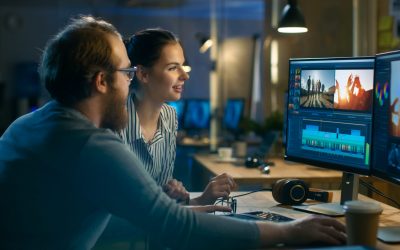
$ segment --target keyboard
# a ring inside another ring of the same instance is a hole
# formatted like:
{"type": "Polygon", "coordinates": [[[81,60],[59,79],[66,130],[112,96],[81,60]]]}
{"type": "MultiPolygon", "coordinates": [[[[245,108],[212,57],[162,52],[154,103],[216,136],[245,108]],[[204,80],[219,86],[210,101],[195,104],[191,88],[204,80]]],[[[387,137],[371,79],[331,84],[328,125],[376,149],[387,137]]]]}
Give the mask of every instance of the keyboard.
{"type": "Polygon", "coordinates": [[[233,213],[226,216],[240,219],[253,220],[262,220],[274,222],[286,222],[294,220],[295,219],[268,211],[256,211],[252,212],[248,212],[244,213],[234,214],[233,213]]]}

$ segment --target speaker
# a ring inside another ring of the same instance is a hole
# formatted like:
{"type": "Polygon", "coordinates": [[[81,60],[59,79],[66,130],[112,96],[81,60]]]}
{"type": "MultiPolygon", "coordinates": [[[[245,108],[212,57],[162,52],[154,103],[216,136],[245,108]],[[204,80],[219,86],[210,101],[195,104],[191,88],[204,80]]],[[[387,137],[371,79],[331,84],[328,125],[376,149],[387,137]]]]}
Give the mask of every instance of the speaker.
{"type": "Polygon", "coordinates": [[[332,192],[325,191],[317,189],[309,189],[308,185],[303,181],[299,179],[281,179],[276,182],[272,187],[272,194],[274,199],[278,202],[285,205],[298,205],[302,203],[308,199],[311,199],[324,202],[330,202],[332,199],[332,192]]]}

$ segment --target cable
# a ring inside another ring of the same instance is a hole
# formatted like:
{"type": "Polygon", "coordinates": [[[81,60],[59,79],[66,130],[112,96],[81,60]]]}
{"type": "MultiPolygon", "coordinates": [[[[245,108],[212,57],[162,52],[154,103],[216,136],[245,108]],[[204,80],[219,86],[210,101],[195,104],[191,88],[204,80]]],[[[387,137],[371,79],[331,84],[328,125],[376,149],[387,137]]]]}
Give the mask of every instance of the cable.
{"type": "Polygon", "coordinates": [[[399,203],[395,200],[393,198],[389,197],[386,195],[381,191],[376,188],[372,185],[363,180],[360,179],[360,184],[363,185],[372,191],[381,196],[385,198],[390,201],[398,207],[396,208],[400,208],[400,203],[399,203]]]}
{"type": "Polygon", "coordinates": [[[261,189],[252,191],[242,194],[233,196],[230,198],[235,198],[251,194],[256,192],[265,191],[272,191],[272,188],[263,188],[261,189]]]}
{"type": "Polygon", "coordinates": [[[232,213],[236,213],[237,204],[237,200],[235,198],[247,195],[258,192],[263,191],[272,191],[272,188],[263,188],[261,189],[260,189],[252,191],[242,194],[229,197],[227,199],[221,198],[217,199],[214,205],[218,205],[219,204],[224,205],[224,201],[226,201],[227,205],[231,207],[232,211],[232,213]]]}

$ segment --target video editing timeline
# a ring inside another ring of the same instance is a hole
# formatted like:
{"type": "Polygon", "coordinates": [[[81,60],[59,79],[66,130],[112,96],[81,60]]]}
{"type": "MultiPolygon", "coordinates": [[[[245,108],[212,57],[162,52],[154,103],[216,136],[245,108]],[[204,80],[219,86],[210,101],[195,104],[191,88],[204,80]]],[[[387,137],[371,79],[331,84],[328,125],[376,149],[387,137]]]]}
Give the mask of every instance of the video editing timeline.
{"type": "Polygon", "coordinates": [[[373,136],[374,144],[373,155],[372,174],[395,183],[400,184],[400,101],[400,51],[377,55],[376,60],[375,69],[376,75],[375,75],[374,129],[373,136]]]}
{"type": "MultiPolygon", "coordinates": [[[[361,130],[357,129],[350,129],[349,131],[345,131],[345,129],[340,129],[346,125],[342,123],[328,123],[326,128],[324,128],[323,120],[321,126],[315,125],[306,125],[306,128],[302,130],[302,149],[314,151],[336,156],[347,156],[366,160],[367,165],[369,161],[368,152],[369,154],[369,144],[365,140],[365,132],[361,135],[361,130]],[[334,130],[336,126],[336,131],[332,131],[328,128],[333,125],[334,130]]],[[[354,123],[349,126],[353,127],[354,123]]]]}
{"type": "Polygon", "coordinates": [[[340,170],[364,174],[369,173],[371,142],[372,113],[374,70],[374,58],[366,57],[359,58],[335,58],[313,59],[290,59],[289,64],[289,88],[288,111],[288,122],[286,154],[291,158],[297,158],[323,167],[328,165],[332,168],[340,170]]]}

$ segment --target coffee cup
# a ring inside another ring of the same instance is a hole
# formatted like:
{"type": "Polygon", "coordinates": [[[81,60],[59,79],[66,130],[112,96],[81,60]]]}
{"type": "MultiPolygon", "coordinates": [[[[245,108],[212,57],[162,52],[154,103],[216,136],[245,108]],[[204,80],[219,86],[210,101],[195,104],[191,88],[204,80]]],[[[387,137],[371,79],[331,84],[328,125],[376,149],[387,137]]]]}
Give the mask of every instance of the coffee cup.
{"type": "Polygon", "coordinates": [[[218,155],[221,160],[228,160],[232,159],[232,148],[228,147],[222,147],[218,148],[218,155]]]}
{"type": "Polygon", "coordinates": [[[366,246],[375,247],[377,239],[377,232],[379,221],[379,216],[383,210],[379,203],[371,201],[354,200],[345,202],[344,206],[347,229],[347,245],[362,245],[366,246]]]}
{"type": "Polygon", "coordinates": [[[234,153],[235,157],[240,158],[244,158],[247,154],[247,143],[245,142],[237,141],[239,142],[235,142],[233,146],[234,150],[234,153]]]}

